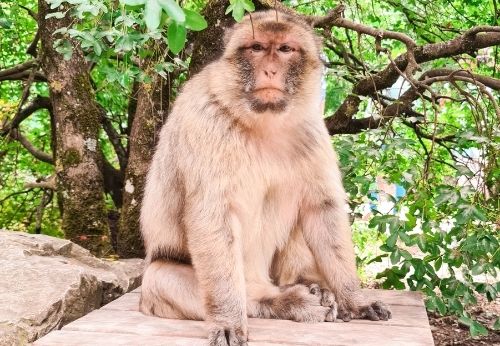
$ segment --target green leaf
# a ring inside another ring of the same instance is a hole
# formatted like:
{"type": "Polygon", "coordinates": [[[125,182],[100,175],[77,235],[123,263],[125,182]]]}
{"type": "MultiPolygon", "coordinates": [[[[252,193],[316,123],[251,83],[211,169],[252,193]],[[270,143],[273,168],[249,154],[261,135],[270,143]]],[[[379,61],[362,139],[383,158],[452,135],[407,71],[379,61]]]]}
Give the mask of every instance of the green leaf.
{"type": "Polygon", "coordinates": [[[200,31],[205,29],[208,25],[204,17],[196,12],[190,10],[184,9],[185,17],[185,26],[189,29],[193,30],[194,31],[200,31]]]}
{"type": "Polygon", "coordinates": [[[454,312],[462,313],[463,311],[463,306],[458,299],[451,299],[449,305],[456,311],[454,312]]]}
{"type": "Polygon", "coordinates": [[[387,254],[384,254],[377,256],[366,263],[367,265],[375,262],[382,262],[382,259],[385,257],[387,257],[387,254]]]}
{"type": "Polygon", "coordinates": [[[436,206],[438,206],[445,203],[450,203],[454,204],[458,201],[459,195],[452,187],[446,186],[444,186],[439,189],[439,193],[435,200],[436,206]]]}
{"type": "Polygon", "coordinates": [[[441,269],[442,263],[442,257],[439,257],[435,262],[434,266],[436,271],[439,271],[440,267],[441,269]]]}
{"type": "Polygon", "coordinates": [[[50,9],[54,9],[60,6],[64,0],[47,0],[47,3],[51,4],[50,5],[50,9]]]}
{"type": "Polygon", "coordinates": [[[65,13],[61,12],[52,12],[54,13],[50,13],[45,16],[45,20],[46,19],[52,18],[61,19],[65,17],[65,13]]]}
{"type": "Polygon", "coordinates": [[[118,38],[115,47],[115,51],[118,52],[125,52],[130,51],[135,48],[134,47],[136,42],[133,37],[134,36],[126,34],[118,38]]]}
{"type": "Polygon", "coordinates": [[[393,248],[395,246],[398,236],[398,232],[394,232],[387,238],[386,243],[389,248],[393,248]]]}
{"type": "Polygon", "coordinates": [[[436,303],[436,297],[428,297],[425,301],[425,305],[427,309],[427,310],[432,311],[436,311],[437,308],[436,303]]]}
{"type": "Polygon", "coordinates": [[[473,213],[474,216],[481,221],[486,222],[488,220],[486,216],[482,211],[477,208],[474,208],[473,213]]]}
{"type": "Polygon", "coordinates": [[[487,285],[486,288],[486,294],[488,301],[492,301],[496,299],[497,297],[498,292],[497,291],[493,285],[487,285]]]}
{"type": "Polygon", "coordinates": [[[244,9],[249,12],[251,12],[255,11],[255,7],[252,1],[250,0],[244,0],[242,1],[244,9]]]}
{"type": "Polygon", "coordinates": [[[409,236],[403,231],[399,231],[398,234],[399,238],[406,244],[404,245],[411,245],[411,240],[410,236],[409,236]]]}
{"type": "Polygon", "coordinates": [[[385,252],[392,252],[392,249],[387,246],[387,244],[383,244],[380,246],[380,250],[384,251],[385,252]]]}
{"type": "Polygon", "coordinates": [[[95,41],[93,41],[93,45],[94,53],[98,56],[100,56],[102,53],[102,48],[98,41],[93,40],[95,41]]]}
{"type": "Polygon", "coordinates": [[[144,5],[145,4],[147,0],[120,0],[120,3],[125,5],[132,6],[144,5]]]}
{"type": "Polygon", "coordinates": [[[226,11],[226,14],[232,11],[232,15],[234,19],[238,22],[239,22],[243,19],[245,12],[245,8],[244,4],[242,0],[235,0],[228,8],[226,11]]]}
{"type": "Polygon", "coordinates": [[[470,318],[466,316],[462,316],[459,318],[459,322],[460,322],[465,325],[470,327],[473,323],[473,320],[470,318]]]}
{"type": "Polygon", "coordinates": [[[12,22],[6,18],[2,18],[4,17],[0,18],[0,27],[7,29],[8,29],[12,26],[12,22]]]}
{"type": "Polygon", "coordinates": [[[225,13],[226,16],[228,14],[233,10],[234,6],[233,4],[230,4],[226,10],[225,13]]]}
{"type": "Polygon", "coordinates": [[[146,5],[145,3],[144,17],[147,28],[151,31],[157,29],[160,23],[162,10],[158,1],[159,0],[147,0],[146,5]]]}
{"type": "Polygon", "coordinates": [[[487,330],[483,325],[476,321],[473,321],[472,325],[470,326],[470,330],[471,336],[476,337],[474,336],[479,336],[483,335],[484,336],[488,335],[488,331],[487,330]]]}
{"type": "Polygon", "coordinates": [[[500,330],[500,318],[497,318],[493,325],[493,329],[496,330],[500,330]]]}
{"type": "Polygon", "coordinates": [[[69,41],[64,39],[65,40],[56,40],[54,43],[54,47],[57,52],[63,55],[63,59],[67,61],[71,59],[73,51],[73,47],[69,41]]]}
{"type": "Polygon", "coordinates": [[[179,5],[173,0],[157,0],[159,3],[161,7],[169,16],[171,18],[175,21],[179,23],[184,23],[186,19],[185,13],[179,5]]]}
{"type": "Polygon", "coordinates": [[[183,49],[185,43],[186,37],[186,29],[185,27],[174,22],[169,25],[167,34],[168,40],[168,44],[169,48],[172,53],[177,54],[183,49]]]}
{"type": "Polygon", "coordinates": [[[406,260],[411,260],[413,257],[412,256],[408,251],[403,249],[399,249],[399,252],[402,257],[406,260]]]}
{"type": "Polygon", "coordinates": [[[421,251],[425,252],[426,250],[426,244],[425,237],[422,233],[421,235],[418,235],[416,239],[417,240],[417,244],[421,251]]]}
{"type": "Polygon", "coordinates": [[[471,268],[472,275],[479,275],[485,271],[485,264],[479,263],[478,263],[471,268]]]}
{"type": "Polygon", "coordinates": [[[397,263],[398,263],[399,260],[401,256],[397,248],[396,250],[391,253],[390,258],[391,262],[393,265],[397,263]]]}
{"type": "Polygon", "coordinates": [[[459,174],[459,175],[463,175],[470,178],[474,176],[474,174],[467,166],[461,165],[457,165],[455,166],[459,174]]]}
{"type": "Polygon", "coordinates": [[[388,224],[391,232],[398,229],[400,225],[400,220],[398,216],[392,215],[379,215],[372,217],[372,218],[369,223],[369,227],[378,227],[378,228],[380,232],[384,232],[386,229],[386,224],[388,224]]]}
{"type": "Polygon", "coordinates": [[[445,304],[441,298],[437,297],[436,296],[436,300],[435,300],[437,308],[440,314],[443,315],[446,313],[447,309],[445,304]]]}

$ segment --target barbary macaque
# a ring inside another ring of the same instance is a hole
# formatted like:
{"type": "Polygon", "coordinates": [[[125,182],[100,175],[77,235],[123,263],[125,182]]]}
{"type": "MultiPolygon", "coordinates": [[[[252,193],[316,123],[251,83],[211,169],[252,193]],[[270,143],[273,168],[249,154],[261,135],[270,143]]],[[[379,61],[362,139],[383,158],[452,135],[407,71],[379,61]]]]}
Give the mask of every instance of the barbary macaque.
{"type": "Polygon", "coordinates": [[[270,11],[254,13],[230,29],[225,38],[225,49],[221,58],[207,66],[185,84],[161,133],[147,179],[141,214],[141,227],[147,253],[147,266],[144,273],[140,309],[143,313],[168,318],[206,320],[209,324],[209,344],[214,345],[245,345],[248,338],[247,317],[287,319],[303,322],[317,322],[365,318],[373,320],[387,320],[392,315],[384,303],[371,301],[361,294],[355,266],[355,258],[346,207],[346,199],[337,162],[320,109],[320,91],[323,65],[320,59],[321,44],[311,28],[297,16],[270,11]]]}

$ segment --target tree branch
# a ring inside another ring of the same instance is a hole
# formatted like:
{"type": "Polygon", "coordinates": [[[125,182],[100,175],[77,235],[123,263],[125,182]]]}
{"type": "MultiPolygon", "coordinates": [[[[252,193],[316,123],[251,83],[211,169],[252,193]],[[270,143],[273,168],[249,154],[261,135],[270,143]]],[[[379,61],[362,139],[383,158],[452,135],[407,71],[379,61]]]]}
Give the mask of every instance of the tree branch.
{"type": "Polygon", "coordinates": [[[17,74],[24,71],[28,70],[38,65],[37,59],[33,59],[25,62],[6,69],[0,70],[0,81],[4,77],[11,75],[17,74]]]}
{"type": "Polygon", "coordinates": [[[37,96],[29,105],[25,107],[18,111],[10,123],[7,124],[4,128],[0,128],[0,135],[6,135],[10,131],[18,127],[22,121],[23,121],[36,111],[40,109],[48,109],[50,113],[52,109],[50,99],[47,97],[37,96]]]}
{"type": "Polygon", "coordinates": [[[20,8],[22,8],[27,11],[30,16],[36,21],[38,21],[38,14],[29,8],[26,7],[22,5],[19,5],[20,8]]]}
{"type": "Polygon", "coordinates": [[[24,186],[26,188],[38,188],[54,190],[54,192],[57,188],[56,183],[56,177],[55,175],[51,175],[51,176],[44,180],[33,182],[25,183],[24,186]]]}
{"type": "MultiPolygon", "coordinates": [[[[0,76],[0,81],[13,80],[27,80],[30,76],[31,72],[28,70],[26,70],[21,72],[10,74],[4,76],[0,76]]],[[[41,82],[47,82],[47,80],[46,76],[42,73],[38,71],[36,71],[34,77],[34,81],[41,82]]]]}
{"type": "Polygon", "coordinates": [[[429,77],[446,76],[450,76],[448,75],[463,77],[467,78],[471,78],[479,82],[492,89],[500,91],[500,79],[495,78],[481,75],[472,73],[472,72],[465,70],[456,70],[441,68],[443,69],[433,69],[425,72],[423,75],[429,77]]]}
{"type": "Polygon", "coordinates": [[[33,40],[26,50],[26,53],[29,54],[35,58],[37,57],[37,48],[40,37],[40,36],[38,29],[33,40]]]}
{"type": "Polygon", "coordinates": [[[102,109],[103,113],[101,121],[104,129],[114,149],[118,159],[120,167],[120,169],[124,171],[127,165],[127,158],[128,156],[126,150],[122,145],[120,135],[115,129],[112,124],[110,120],[106,116],[105,111],[106,110],[102,109]]]}
{"type": "Polygon", "coordinates": [[[416,135],[419,137],[434,141],[437,143],[446,142],[450,142],[457,138],[453,135],[449,135],[441,137],[434,137],[422,131],[422,130],[418,125],[417,123],[413,123],[409,121],[403,119],[402,122],[407,126],[413,129],[416,135]]]}
{"type": "Polygon", "coordinates": [[[17,128],[21,122],[27,118],[36,111],[40,109],[46,109],[52,112],[52,106],[49,98],[47,97],[37,96],[31,103],[19,111],[13,119],[10,124],[10,128],[17,128]]]}
{"type": "Polygon", "coordinates": [[[17,140],[26,150],[36,158],[41,161],[51,164],[54,164],[54,161],[52,155],[46,153],[38,149],[25,137],[20,134],[20,133],[17,129],[13,129],[10,133],[10,137],[13,139],[17,140]]]}
{"type": "MultiPolygon", "coordinates": [[[[358,96],[369,96],[377,91],[388,88],[394,84],[400,76],[400,72],[407,69],[409,62],[409,57],[408,52],[399,56],[383,70],[376,74],[370,76],[361,80],[354,86],[351,94],[347,96],[343,103],[334,114],[325,119],[330,134],[346,133],[352,133],[351,130],[355,127],[350,123],[355,120],[351,119],[358,111],[361,100],[358,96]]],[[[471,29],[462,35],[448,41],[420,46],[416,46],[412,49],[416,64],[466,53],[472,54],[479,49],[488,47],[500,44],[500,34],[495,27],[484,26],[471,29]]],[[[331,22],[327,25],[344,27],[358,32],[375,36],[378,30],[364,25],[351,22],[343,18],[330,18],[331,22]]],[[[400,33],[388,32],[384,32],[384,38],[391,38],[398,39],[406,43],[410,44],[406,37],[398,35],[400,33]]],[[[484,85],[496,85],[497,79],[484,79],[484,85]]],[[[325,21],[329,18],[327,14],[321,23],[326,26],[325,21]]],[[[372,123],[366,121],[365,124],[371,126],[372,123]]]]}

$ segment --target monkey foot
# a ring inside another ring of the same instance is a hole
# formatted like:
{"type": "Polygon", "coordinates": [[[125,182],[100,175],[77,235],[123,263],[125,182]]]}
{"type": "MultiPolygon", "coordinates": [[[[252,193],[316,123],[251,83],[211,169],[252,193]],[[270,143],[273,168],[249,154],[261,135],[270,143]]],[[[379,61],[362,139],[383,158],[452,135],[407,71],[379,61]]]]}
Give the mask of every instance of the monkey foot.
{"type": "Polygon", "coordinates": [[[367,319],[375,321],[381,320],[386,321],[392,318],[392,313],[387,305],[380,301],[376,301],[367,305],[363,305],[359,307],[354,311],[348,309],[344,307],[340,307],[338,311],[337,317],[345,322],[347,322],[353,319],[367,319]]]}
{"type": "Polygon", "coordinates": [[[246,338],[243,334],[240,329],[229,327],[215,327],[210,330],[208,340],[209,338],[209,346],[247,346],[246,338]]]}

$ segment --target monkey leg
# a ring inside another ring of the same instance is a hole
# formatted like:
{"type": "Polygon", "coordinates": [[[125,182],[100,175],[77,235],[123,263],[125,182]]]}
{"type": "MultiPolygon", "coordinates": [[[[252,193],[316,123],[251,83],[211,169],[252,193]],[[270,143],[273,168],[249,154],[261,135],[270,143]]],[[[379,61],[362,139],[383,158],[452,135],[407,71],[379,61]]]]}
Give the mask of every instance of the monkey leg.
{"type": "Polygon", "coordinates": [[[304,239],[302,229],[296,228],[292,233],[289,239],[283,249],[275,254],[272,267],[271,273],[273,281],[279,285],[281,290],[288,287],[292,287],[296,285],[304,285],[309,287],[310,293],[314,295],[319,299],[322,306],[330,307],[324,321],[333,322],[337,319],[337,304],[335,300],[335,295],[329,290],[323,277],[319,272],[317,268],[316,262],[309,248],[304,239]]]}
{"type": "Polygon", "coordinates": [[[355,256],[347,214],[344,210],[344,200],[336,196],[311,203],[301,211],[301,221],[304,238],[312,253],[317,264],[318,271],[330,289],[334,292],[338,305],[338,318],[347,321],[351,319],[387,320],[392,317],[389,308],[379,301],[371,302],[361,293],[355,265],[355,256]]]}
{"type": "Polygon", "coordinates": [[[296,284],[277,287],[270,284],[266,290],[262,285],[254,285],[250,284],[247,288],[248,294],[247,309],[249,317],[281,319],[285,319],[300,322],[314,322],[331,321],[336,315],[337,307],[333,295],[325,290],[320,290],[318,285],[314,284],[310,285],[296,284]]]}
{"type": "Polygon", "coordinates": [[[158,260],[149,264],[143,276],[140,306],[140,311],[146,314],[165,318],[186,319],[203,320],[205,317],[204,307],[200,297],[199,286],[195,276],[193,266],[158,260]]]}

